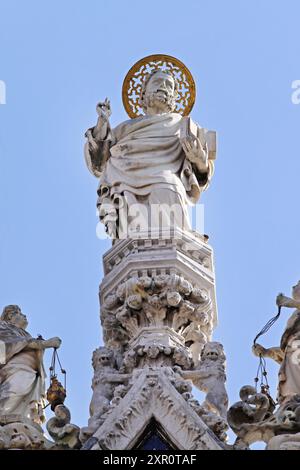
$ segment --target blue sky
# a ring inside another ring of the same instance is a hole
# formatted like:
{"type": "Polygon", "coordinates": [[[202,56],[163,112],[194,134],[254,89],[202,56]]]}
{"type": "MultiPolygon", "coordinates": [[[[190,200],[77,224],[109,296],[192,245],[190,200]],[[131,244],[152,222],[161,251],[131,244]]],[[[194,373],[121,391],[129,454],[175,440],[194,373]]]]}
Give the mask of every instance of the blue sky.
{"type": "MultiPolygon", "coordinates": [[[[280,290],[289,295],[291,286],[300,278],[299,235],[300,231],[299,202],[300,147],[299,138],[300,106],[292,103],[292,82],[300,78],[299,1],[226,1],[176,0],[141,2],[135,0],[107,2],[100,0],[52,2],[0,0],[0,78],[6,85],[6,105],[0,105],[0,203],[1,217],[0,240],[0,307],[17,302],[29,317],[31,333],[49,337],[59,335],[63,340],[60,355],[68,374],[68,405],[71,409],[73,422],[83,426],[87,421],[91,378],[91,353],[101,342],[97,292],[102,276],[102,255],[110,246],[110,242],[97,239],[95,206],[97,181],[86,169],[83,158],[84,131],[96,120],[95,104],[106,96],[111,98],[113,126],[126,119],[121,98],[122,81],[130,66],[145,55],[160,53],[176,56],[190,68],[197,85],[197,100],[191,116],[203,126],[217,130],[219,147],[215,174],[211,187],[201,200],[205,205],[205,230],[215,251],[219,324],[214,338],[223,342],[228,358],[228,390],[231,402],[236,401],[241,386],[254,380],[258,361],[251,355],[251,343],[256,333],[275,312],[275,297],[280,290]]],[[[266,345],[277,345],[289,312],[284,309],[282,317],[262,342],[266,345]]],[[[277,366],[268,362],[273,395],[275,394],[277,366]]],[[[48,369],[51,359],[47,353],[45,361],[48,369]]]]}

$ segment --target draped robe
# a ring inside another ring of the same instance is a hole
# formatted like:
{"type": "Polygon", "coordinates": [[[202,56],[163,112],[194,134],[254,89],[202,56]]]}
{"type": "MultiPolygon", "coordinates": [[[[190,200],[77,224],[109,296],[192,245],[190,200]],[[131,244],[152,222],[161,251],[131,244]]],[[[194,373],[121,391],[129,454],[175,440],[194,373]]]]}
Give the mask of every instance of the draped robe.
{"type": "Polygon", "coordinates": [[[284,332],[282,336],[280,347],[284,353],[284,358],[279,371],[279,378],[278,393],[279,401],[282,402],[290,398],[296,394],[300,394],[300,310],[296,310],[291,316],[288,321],[284,332]]]}
{"type": "MultiPolygon", "coordinates": [[[[209,159],[208,170],[202,173],[186,158],[180,140],[180,136],[182,121],[182,116],[177,113],[166,113],[161,115],[148,115],[125,121],[112,130],[103,141],[96,141],[90,131],[85,148],[85,157],[88,168],[95,176],[99,177],[99,187],[98,192],[99,196],[98,205],[109,199],[113,201],[126,192],[135,196],[138,202],[140,196],[145,197],[158,190],[172,190],[174,195],[174,203],[179,203],[183,206],[196,203],[201,193],[208,185],[213,173],[213,162],[209,159]],[[94,145],[90,146],[91,140],[94,145]]],[[[173,200],[169,196],[168,203],[173,200]]]]}
{"type": "Polygon", "coordinates": [[[28,349],[29,341],[33,338],[25,330],[5,321],[0,321],[1,360],[0,367],[0,415],[17,414],[30,419],[30,404],[35,403],[42,405],[45,391],[45,383],[44,385],[45,374],[43,364],[43,351],[28,349]]]}

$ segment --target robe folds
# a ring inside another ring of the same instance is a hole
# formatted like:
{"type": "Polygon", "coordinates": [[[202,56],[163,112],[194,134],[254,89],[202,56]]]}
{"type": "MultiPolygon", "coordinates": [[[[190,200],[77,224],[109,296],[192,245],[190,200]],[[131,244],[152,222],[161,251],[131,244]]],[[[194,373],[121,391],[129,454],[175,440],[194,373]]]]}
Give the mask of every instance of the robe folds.
{"type": "Polygon", "coordinates": [[[99,178],[99,196],[106,194],[112,197],[116,194],[121,194],[126,190],[138,196],[146,196],[156,189],[169,189],[180,194],[185,203],[196,203],[202,191],[207,187],[213,172],[213,164],[210,160],[208,172],[200,174],[197,170],[186,158],[180,142],[180,135],[182,116],[177,113],[167,113],[153,116],[148,115],[125,121],[109,132],[107,138],[101,142],[96,143],[97,150],[92,150],[88,141],[85,148],[85,156],[87,165],[91,172],[99,178]]]}
{"type": "Polygon", "coordinates": [[[284,353],[284,358],[279,371],[278,399],[280,403],[289,399],[296,394],[300,394],[300,311],[296,310],[291,316],[288,321],[281,340],[281,348],[284,353]]]}
{"type": "Polygon", "coordinates": [[[1,361],[0,368],[0,415],[18,414],[30,419],[30,405],[34,402],[42,407],[45,390],[45,373],[43,365],[43,351],[29,349],[28,344],[32,337],[24,330],[15,326],[8,322],[0,320],[1,361]]]}

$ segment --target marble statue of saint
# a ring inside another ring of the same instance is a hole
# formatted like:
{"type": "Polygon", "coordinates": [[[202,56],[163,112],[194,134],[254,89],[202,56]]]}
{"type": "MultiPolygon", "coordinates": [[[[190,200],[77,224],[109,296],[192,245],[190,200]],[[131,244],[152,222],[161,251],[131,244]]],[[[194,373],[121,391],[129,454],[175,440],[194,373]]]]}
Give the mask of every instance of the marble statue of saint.
{"type": "Polygon", "coordinates": [[[131,221],[134,228],[134,220],[138,220],[140,230],[146,230],[149,225],[159,227],[158,212],[170,209],[172,218],[166,224],[173,224],[184,230],[191,230],[187,209],[188,204],[196,204],[202,191],[207,188],[213,173],[213,161],[209,159],[207,143],[200,140],[196,134],[182,133],[184,121],[197,130],[197,125],[174,110],[178,87],[177,79],[168,71],[156,70],[147,76],[143,82],[139,103],[145,114],[123,122],[112,130],[109,121],[111,113],[110,104],[107,99],[97,105],[98,119],[96,126],[86,132],[85,158],[89,170],[99,179],[98,204],[100,219],[106,226],[108,233],[119,238],[122,227],[121,209],[126,206],[132,209],[126,222],[131,221]],[[139,213],[136,218],[135,208],[139,213]],[[148,220],[151,211],[151,221],[148,220]]]}
{"type": "Polygon", "coordinates": [[[21,417],[30,419],[39,425],[43,420],[43,401],[45,394],[43,355],[44,350],[48,348],[58,348],[62,341],[56,337],[47,340],[39,339],[34,339],[26,330],[28,323],[26,317],[17,305],[10,305],[5,307],[0,318],[0,341],[1,345],[0,378],[0,416],[13,415],[17,415],[21,417]]]}
{"type": "Polygon", "coordinates": [[[292,288],[292,298],[287,297],[282,294],[277,295],[277,305],[283,307],[294,308],[296,309],[289,319],[281,339],[280,347],[265,348],[259,344],[253,345],[253,351],[256,356],[261,356],[275,360],[280,366],[278,382],[278,400],[281,405],[288,402],[294,395],[300,395],[300,281],[292,288]]]}

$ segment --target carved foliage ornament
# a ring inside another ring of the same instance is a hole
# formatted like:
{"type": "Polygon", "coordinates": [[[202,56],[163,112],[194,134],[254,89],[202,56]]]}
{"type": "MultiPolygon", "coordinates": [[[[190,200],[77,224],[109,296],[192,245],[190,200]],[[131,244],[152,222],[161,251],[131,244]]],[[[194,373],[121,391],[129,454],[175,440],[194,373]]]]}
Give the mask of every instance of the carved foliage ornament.
{"type": "Polygon", "coordinates": [[[172,75],[178,84],[175,112],[185,116],[189,115],[194,105],[196,93],[196,89],[194,80],[188,68],[179,60],[171,56],[160,54],[148,56],[140,60],[133,65],[127,74],[123,82],[122,93],[123,104],[127,113],[130,118],[135,118],[144,114],[140,102],[141,95],[143,90],[143,84],[150,74],[157,70],[161,70],[172,75]]]}
{"type": "MultiPolygon", "coordinates": [[[[117,340],[116,333],[121,330],[130,338],[136,337],[141,328],[150,326],[155,327],[168,326],[184,337],[187,342],[191,343],[199,342],[204,344],[210,338],[212,330],[212,305],[210,297],[206,290],[193,285],[183,277],[175,274],[161,275],[154,276],[132,277],[119,285],[116,292],[107,296],[101,310],[102,323],[106,344],[112,347],[111,339],[117,340]]],[[[123,341],[123,344],[127,343],[128,339],[123,341]]]]}

